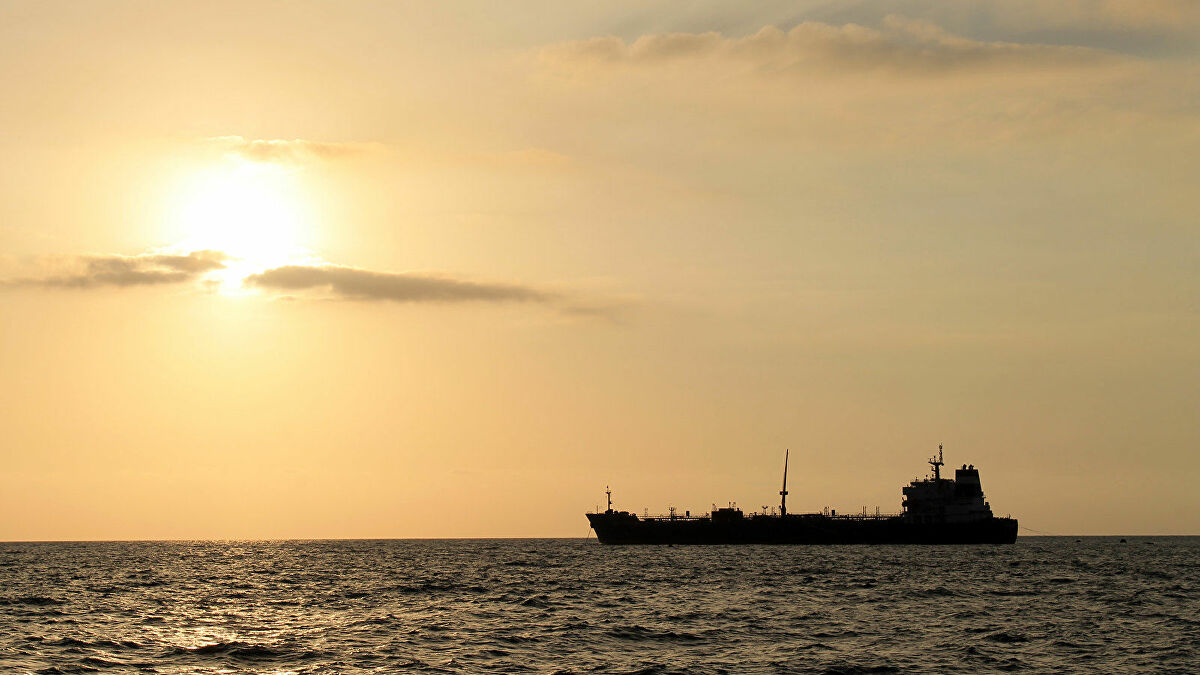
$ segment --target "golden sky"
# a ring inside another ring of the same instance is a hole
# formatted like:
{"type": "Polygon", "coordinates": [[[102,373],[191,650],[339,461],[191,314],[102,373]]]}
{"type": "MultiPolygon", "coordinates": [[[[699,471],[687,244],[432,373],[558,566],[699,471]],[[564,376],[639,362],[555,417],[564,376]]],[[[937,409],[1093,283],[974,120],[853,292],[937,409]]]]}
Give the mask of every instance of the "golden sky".
{"type": "Polygon", "coordinates": [[[722,2],[206,2],[0,3],[0,501],[0,539],[585,536],[587,511],[611,484],[616,508],[702,511],[734,499],[749,510],[776,503],[783,448],[791,448],[790,509],[899,510],[900,489],[943,442],[948,464],[975,463],[993,508],[1040,532],[1200,534],[1200,5],[1191,0],[722,2]]]}

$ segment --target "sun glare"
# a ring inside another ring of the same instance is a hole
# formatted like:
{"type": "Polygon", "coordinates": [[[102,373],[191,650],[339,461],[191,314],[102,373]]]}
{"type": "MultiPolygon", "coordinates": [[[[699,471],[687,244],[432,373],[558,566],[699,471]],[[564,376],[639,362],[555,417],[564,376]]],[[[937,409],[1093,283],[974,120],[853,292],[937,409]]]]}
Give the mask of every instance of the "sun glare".
{"type": "Polygon", "coordinates": [[[245,276],[272,267],[311,258],[303,243],[311,228],[296,176],[287,167],[230,158],[223,165],[192,175],[177,192],[172,202],[172,227],[182,238],[173,246],[182,250],[218,250],[228,255],[227,267],[219,276],[222,292],[238,292],[245,276]]]}

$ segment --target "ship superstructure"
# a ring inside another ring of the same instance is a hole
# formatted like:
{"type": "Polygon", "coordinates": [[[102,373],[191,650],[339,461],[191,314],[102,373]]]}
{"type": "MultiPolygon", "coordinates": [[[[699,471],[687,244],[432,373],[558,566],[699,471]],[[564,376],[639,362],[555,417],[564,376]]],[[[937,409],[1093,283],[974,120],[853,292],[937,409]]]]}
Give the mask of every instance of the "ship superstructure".
{"type": "Polygon", "coordinates": [[[939,445],[937,456],[928,460],[934,471],[932,478],[914,481],[902,489],[904,499],[902,503],[905,522],[913,524],[964,523],[985,521],[993,517],[990,506],[984,499],[978,470],[972,465],[964,465],[955,471],[955,479],[942,479],[940,470],[943,465],[942,446],[939,445]]]}
{"type": "Polygon", "coordinates": [[[972,464],[956,469],[954,479],[942,478],[943,450],[939,444],[938,454],[929,460],[933,473],[930,477],[915,480],[903,489],[902,512],[894,514],[873,513],[839,514],[832,509],[817,513],[792,514],[787,511],[787,451],[778,512],[745,513],[733,504],[696,517],[687,512],[680,517],[672,507],[670,515],[639,517],[632,513],[612,509],[611,490],[606,490],[609,506],[604,512],[586,514],[601,543],[610,544],[805,544],[1014,543],[1018,526],[1016,519],[995,517],[982,492],[978,470],[972,464]]]}

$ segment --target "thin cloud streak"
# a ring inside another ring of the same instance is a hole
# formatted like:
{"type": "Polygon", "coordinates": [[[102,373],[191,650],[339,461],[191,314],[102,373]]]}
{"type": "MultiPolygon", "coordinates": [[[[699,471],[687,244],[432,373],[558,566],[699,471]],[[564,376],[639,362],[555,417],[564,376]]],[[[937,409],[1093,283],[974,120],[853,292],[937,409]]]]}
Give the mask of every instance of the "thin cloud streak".
{"type": "Polygon", "coordinates": [[[182,255],[153,254],[136,256],[109,255],[105,256],[77,256],[67,265],[80,271],[32,278],[23,278],[6,281],[4,285],[12,287],[27,287],[85,289],[105,287],[123,287],[151,286],[182,283],[194,280],[210,272],[225,268],[226,254],[218,251],[204,250],[182,255]]]}
{"type": "Polygon", "coordinates": [[[303,139],[246,139],[240,135],[214,137],[207,140],[226,146],[228,152],[253,162],[293,164],[312,159],[334,159],[358,153],[362,150],[363,144],[314,141],[303,139]]]}
{"type": "Polygon", "coordinates": [[[332,266],[305,266],[291,265],[271,269],[247,277],[243,283],[248,286],[278,291],[325,290],[343,299],[431,303],[480,302],[498,303],[505,302],[523,302],[546,303],[556,299],[555,295],[527,287],[513,284],[472,282],[436,276],[377,272],[355,268],[332,266]]]}
{"type": "Polygon", "coordinates": [[[839,26],[809,20],[786,32],[770,25],[745,38],[728,38],[716,32],[646,34],[629,43],[615,36],[559,43],[543,48],[539,55],[544,64],[564,68],[612,66],[648,67],[697,60],[723,60],[748,64],[763,73],[799,71],[886,71],[928,76],[957,72],[1087,66],[1109,61],[1114,57],[1103,51],[1081,47],[975,40],[955,35],[932,23],[889,15],[878,29],[851,23],[839,26]]]}
{"type": "Polygon", "coordinates": [[[1192,0],[1057,0],[1051,3],[1040,0],[1020,0],[1006,4],[1007,12],[997,12],[991,15],[995,20],[1008,24],[1022,20],[1026,23],[1035,22],[1040,26],[1101,27],[1128,31],[1148,28],[1191,32],[1200,22],[1200,4],[1192,0]]]}

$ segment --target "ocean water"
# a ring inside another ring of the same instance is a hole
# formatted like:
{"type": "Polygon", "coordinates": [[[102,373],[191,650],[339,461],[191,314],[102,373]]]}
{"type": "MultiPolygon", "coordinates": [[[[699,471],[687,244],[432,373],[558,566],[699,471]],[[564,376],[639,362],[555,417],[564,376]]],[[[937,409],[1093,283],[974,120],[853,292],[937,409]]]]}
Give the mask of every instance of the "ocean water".
{"type": "Polygon", "coordinates": [[[914,547],[608,547],[582,540],[341,541],[0,544],[0,673],[473,673],[725,673],[1048,672],[1200,672],[1200,538],[1046,538],[1022,538],[1014,546],[914,547]]]}

